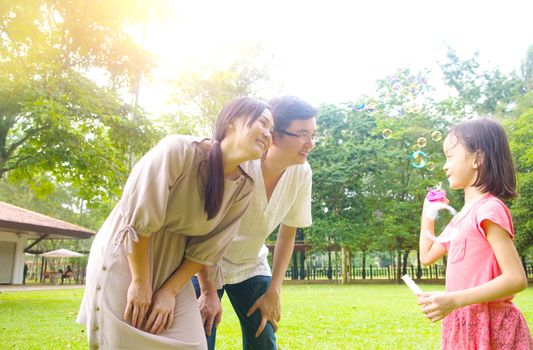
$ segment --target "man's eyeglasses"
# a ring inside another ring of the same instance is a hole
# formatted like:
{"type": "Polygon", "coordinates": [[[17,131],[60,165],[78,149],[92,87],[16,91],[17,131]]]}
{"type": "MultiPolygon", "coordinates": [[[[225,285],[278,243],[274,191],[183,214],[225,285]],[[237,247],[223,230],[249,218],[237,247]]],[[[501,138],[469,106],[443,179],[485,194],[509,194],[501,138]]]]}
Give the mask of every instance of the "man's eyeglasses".
{"type": "Polygon", "coordinates": [[[314,133],[310,135],[306,133],[297,134],[284,130],[279,129],[275,129],[275,131],[279,132],[286,135],[297,138],[301,143],[305,143],[309,142],[311,143],[315,143],[318,136],[314,133]]]}

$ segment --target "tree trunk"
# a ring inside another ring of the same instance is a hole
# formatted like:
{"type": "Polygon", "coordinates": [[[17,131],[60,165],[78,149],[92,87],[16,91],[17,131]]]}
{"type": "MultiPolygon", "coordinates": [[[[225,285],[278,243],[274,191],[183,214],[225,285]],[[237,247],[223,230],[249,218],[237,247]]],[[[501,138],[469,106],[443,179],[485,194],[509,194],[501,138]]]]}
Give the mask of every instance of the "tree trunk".
{"type": "Polygon", "coordinates": [[[338,280],[339,276],[338,272],[339,262],[338,255],[339,255],[337,250],[336,249],[334,254],[335,256],[335,267],[334,271],[336,283],[338,284],[338,280]]]}
{"type": "Polygon", "coordinates": [[[366,279],[366,251],[363,250],[362,253],[362,279],[366,279]]]}
{"type": "Polygon", "coordinates": [[[332,263],[331,254],[331,250],[328,250],[328,269],[327,273],[328,279],[332,280],[332,263]]]}
{"type": "Polygon", "coordinates": [[[298,265],[297,252],[293,250],[292,259],[293,260],[291,278],[292,280],[296,280],[297,279],[298,271],[298,265]]]}
{"type": "Polygon", "coordinates": [[[300,256],[300,280],[304,280],[306,278],[305,263],[305,251],[303,250],[299,252],[300,256]]]}
{"type": "Polygon", "coordinates": [[[417,249],[417,271],[416,275],[418,279],[420,279],[422,275],[422,269],[420,259],[420,251],[421,250],[417,249]]]}
{"type": "Polygon", "coordinates": [[[397,273],[396,278],[398,283],[400,283],[402,264],[402,253],[399,249],[397,252],[397,273]]]}
{"type": "Polygon", "coordinates": [[[348,251],[348,280],[350,280],[352,279],[353,271],[353,256],[352,251],[348,251]]]}
{"type": "Polygon", "coordinates": [[[345,247],[343,246],[341,246],[341,284],[347,284],[348,280],[347,275],[347,251],[345,247]]]}
{"type": "Polygon", "coordinates": [[[407,272],[407,263],[408,261],[409,251],[405,251],[403,256],[402,269],[402,275],[405,275],[407,272]]]}

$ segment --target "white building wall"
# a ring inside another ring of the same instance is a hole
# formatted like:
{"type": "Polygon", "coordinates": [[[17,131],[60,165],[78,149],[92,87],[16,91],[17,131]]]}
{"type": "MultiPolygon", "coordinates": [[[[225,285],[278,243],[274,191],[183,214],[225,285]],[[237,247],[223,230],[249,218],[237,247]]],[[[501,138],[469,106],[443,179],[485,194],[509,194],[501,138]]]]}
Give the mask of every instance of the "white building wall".
{"type": "Polygon", "coordinates": [[[12,242],[16,243],[15,257],[13,266],[12,277],[12,284],[22,284],[23,280],[24,263],[25,261],[24,248],[27,242],[27,238],[22,234],[10,232],[0,231],[0,241],[12,242]]]}

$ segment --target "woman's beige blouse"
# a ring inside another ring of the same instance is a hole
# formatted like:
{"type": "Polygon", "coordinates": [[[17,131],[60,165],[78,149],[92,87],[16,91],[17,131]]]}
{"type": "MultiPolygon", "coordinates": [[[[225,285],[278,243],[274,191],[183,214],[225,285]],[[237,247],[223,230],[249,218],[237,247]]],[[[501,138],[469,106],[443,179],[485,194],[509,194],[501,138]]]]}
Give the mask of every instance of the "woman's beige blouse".
{"type": "Polygon", "coordinates": [[[193,289],[189,282],[177,295],[173,327],[157,336],[135,328],[123,320],[127,291],[131,281],[131,275],[126,255],[131,249],[132,242],[138,240],[138,235],[150,236],[150,251],[152,288],[155,292],[181,263],[184,258],[209,266],[216,265],[234,236],[240,219],[248,206],[253,183],[249,176],[243,175],[234,181],[226,180],[221,211],[209,221],[204,211],[203,188],[206,177],[205,167],[207,143],[196,137],[175,135],[167,137],[145,155],[135,166],[126,183],[121,200],[113,210],[95,237],[89,258],[85,293],[78,317],[78,322],[86,324],[90,349],[206,349],[204,332],[193,289]]]}

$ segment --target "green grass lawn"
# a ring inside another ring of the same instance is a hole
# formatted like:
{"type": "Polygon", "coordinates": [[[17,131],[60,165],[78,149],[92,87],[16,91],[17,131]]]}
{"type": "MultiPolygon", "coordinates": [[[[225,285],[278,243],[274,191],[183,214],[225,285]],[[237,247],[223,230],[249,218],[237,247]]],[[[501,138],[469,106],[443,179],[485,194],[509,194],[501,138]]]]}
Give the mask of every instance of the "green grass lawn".
{"type": "MultiPolygon", "coordinates": [[[[284,349],[438,349],[440,345],[440,323],[432,324],[423,317],[415,302],[415,297],[405,285],[350,285],[346,286],[324,285],[288,285],[283,288],[282,301],[282,317],[277,334],[279,346],[284,349]]],[[[4,292],[0,294],[0,349],[83,349],[87,347],[83,327],[74,323],[83,289],[36,292],[4,292]]],[[[238,321],[226,297],[223,304],[225,311],[218,332],[217,348],[221,350],[241,349],[241,337],[238,321]]],[[[533,323],[533,286],[516,296],[515,301],[524,314],[531,330],[533,323]]],[[[443,290],[442,286],[421,286],[425,290],[443,290]]]]}

